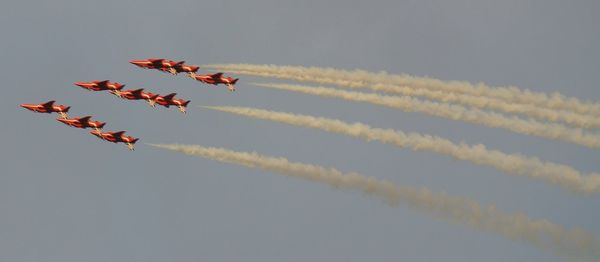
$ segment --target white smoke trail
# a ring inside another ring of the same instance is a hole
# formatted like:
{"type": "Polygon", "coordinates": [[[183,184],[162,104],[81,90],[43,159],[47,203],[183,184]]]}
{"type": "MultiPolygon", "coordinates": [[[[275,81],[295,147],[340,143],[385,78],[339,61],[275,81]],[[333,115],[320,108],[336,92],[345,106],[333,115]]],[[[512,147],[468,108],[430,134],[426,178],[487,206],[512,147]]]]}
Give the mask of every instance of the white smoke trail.
{"type": "MultiPolygon", "coordinates": [[[[583,115],[565,111],[541,108],[530,105],[516,104],[512,104],[496,99],[485,97],[481,97],[420,89],[416,89],[408,87],[396,87],[386,88],[385,85],[377,84],[370,86],[372,90],[381,91],[386,91],[389,93],[399,93],[405,96],[422,96],[447,103],[454,103],[479,108],[497,110],[509,113],[520,113],[533,118],[555,122],[562,122],[576,127],[587,128],[593,128],[600,127],[600,118],[596,118],[589,115],[583,115]]],[[[306,86],[281,84],[271,84],[255,83],[254,85],[300,92],[318,95],[322,95],[340,97],[341,92],[334,92],[327,89],[319,88],[320,92],[316,92],[316,89],[309,92],[306,86]]],[[[406,98],[403,100],[420,101],[417,99],[412,99],[406,98]]],[[[345,93],[348,98],[350,93],[345,93]]],[[[356,98],[353,94],[351,97],[356,98]]],[[[467,110],[463,106],[463,110],[467,110]]]]}
{"type": "Polygon", "coordinates": [[[471,106],[477,106],[497,110],[503,110],[507,112],[524,113],[533,117],[548,114],[543,111],[535,110],[536,106],[549,109],[573,111],[578,114],[591,115],[595,117],[600,117],[600,103],[588,101],[584,102],[572,97],[567,97],[558,93],[548,94],[520,89],[516,87],[499,87],[493,88],[481,83],[474,85],[468,82],[452,81],[444,81],[423,77],[416,77],[404,74],[400,75],[391,75],[385,72],[375,73],[362,70],[343,70],[331,68],[267,65],[239,64],[211,64],[203,67],[240,74],[313,82],[324,84],[334,84],[340,86],[352,88],[368,88],[379,91],[398,93],[406,95],[422,95],[432,99],[445,99],[442,101],[461,103],[471,106]],[[456,94],[465,94],[470,96],[461,97],[456,94]],[[487,97],[478,100],[475,97],[487,97]],[[509,105],[501,105],[503,101],[509,105]],[[440,92],[428,92],[424,90],[440,92]]]}
{"type": "Polygon", "coordinates": [[[374,140],[404,148],[409,148],[415,151],[428,151],[450,156],[456,159],[468,161],[480,165],[489,166],[509,174],[528,177],[554,184],[574,192],[600,194],[600,174],[593,173],[583,176],[581,172],[569,166],[550,162],[545,162],[533,157],[528,157],[518,154],[508,154],[494,150],[490,150],[481,144],[474,145],[456,144],[446,139],[435,136],[404,132],[388,129],[373,128],[367,125],[360,123],[349,124],[339,120],[308,116],[243,107],[218,107],[210,106],[205,108],[260,119],[274,121],[303,127],[319,129],[330,132],[361,138],[369,141],[374,140]]]}
{"type": "Polygon", "coordinates": [[[556,124],[544,123],[533,120],[526,120],[516,117],[508,117],[498,113],[488,112],[473,108],[467,108],[457,105],[453,105],[428,101],[423,101],[419,99],[407,96],[389,96],[370,93],[364,93],[340,90],[331,88],[283,84],[253,84],[258,86],[328,97],[334,97],[352,101],[366,102],[379,105],[395,108],[407,112],[422,112],[431,115],[444,118],[478,124],[490,127],[506,129],[518,133],[565,141],[589,147],[596,148],[600,147],[600,135],[589,134],[578,128],[571,128],[556,124]]]}
{"type": "Polygon", "coordinates": [[[496,209],[494,205],[484,206],[473,200],[465,198],[450,196],[443,193],[434,193],[425,188],[418,188],[396,185],[390,182],[360,175],[355,173],[343,173],[335,169],[289,161],[284,158],[278,158],[261,155],[256,153],[240,152],[219,148],[171,144],[158,144],[153,146],[199,157],[261,169],[292,177],[296,177],[315,182],[327,184],[338,189],[357,190],[382,198],[392,205],[403,204],[431,214],[440,219],[455,223],[459,223],[470,226],[476,229],[495,233],[513,240],[525,241],[545,250],[549,250],[570,260],[593,261],[600,259],[600,240],[594,235],[578,228],[568,229],[545,220],[535,220],[522,213],[512,214],[506,213],[496,209]]]}

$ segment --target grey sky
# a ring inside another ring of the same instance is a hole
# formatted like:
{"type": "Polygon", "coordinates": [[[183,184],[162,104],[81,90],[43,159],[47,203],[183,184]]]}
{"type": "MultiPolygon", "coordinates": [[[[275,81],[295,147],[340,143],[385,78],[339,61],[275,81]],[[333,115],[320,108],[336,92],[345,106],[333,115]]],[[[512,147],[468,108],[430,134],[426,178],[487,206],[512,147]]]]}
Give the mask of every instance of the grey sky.
{"type": "Polygon", "coordinates": [[[593,149],[499,130],[364,104],[258,88],[243,83],[272,80],[242,77],[234,94],[187,79],[136,68],[126,61],[152,57],[182,59],[195,64],[222,63],[261,63],[326,66],[350,69],[384,70],[451,80],[481,81],[493,85],[513,85],[545,92],[557,92],[585,99],[599,100],[600,34],[597,1],[326,1],[93,1],[7,1],[0,3],[0,77],[2,81],[0,140],[0,261],[277,261],[562,261],[533,247],[459,225],[448,224],[406,207],[390,208],[378,199],[264,172],[163,151],[140,144],[135,152],[128,152],[124,146],[105,143],[83,131],[56,122],[56,115],[35,114],[18,107],[20,103],[41,102],[53,99],[72,106],[71,116],[91,115],[107,123],[106,131],[126,130],[143,142],[200,144],[261,153],[326,166],[472,198],[512,212],[522,211],[534,218],[543,218],[568,226],[580,226],[600,235],[600,205],[598,199],[569,193],[544,183],[508,176],[497,171],[429,153],[417,153],[342,136],[199,109],[197,105],[240,105],[359,121],[375,126],[440,135],[458,142],[481,143],[508,153],[519,152],[546,160],[572,165],[583,171],[600,171],[600,155],[593,149]],[[71,83],[97,79],[109,79],[164,94],[172,91],[192,100],[188,115],[162,108],[152,109],[142,102],[124,102],[105,93],[86,92],[71,83]]]}

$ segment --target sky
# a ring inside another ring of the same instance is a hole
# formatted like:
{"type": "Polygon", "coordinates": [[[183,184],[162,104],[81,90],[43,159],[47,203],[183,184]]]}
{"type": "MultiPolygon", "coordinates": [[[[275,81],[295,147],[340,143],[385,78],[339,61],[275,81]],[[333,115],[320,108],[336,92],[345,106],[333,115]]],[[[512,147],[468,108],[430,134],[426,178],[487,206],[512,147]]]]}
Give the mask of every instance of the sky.
{"type": "Polygon", "coordinates": [[[446,80],[464,80],[498,86],[513,85],[545,93],[557,92],[582,99],[599,101],[600,33],[597,1],[391,1],[293,1],[287,0],[233,1],[116,1],[59,0],[55,1],[5,1],[0,4],[0,76],[2,80],[0,142],[0,261],[87,261],[399,261],[563,261],[559,258],[524,242],[514,241],[458,224],[450,224],[404,206],[392,208],[379,199],[262,171],[203,159],[153,148],[142,143],[171,143],[198,144],[284,157],[294,161],[329,166],[410,186],[422,186],[490,204],[508,212],[520,212],[569,227],[581,227],[600,236],[600,203],[596,196],[578,195],[539,181],[509,176],[496,170],[436,154],[406,150],[344,136],[206,110],[196,106],[244,106],[363,122],[372,126],[438,135],[456,142],[481,143],[507,153],[520,153],[576,167],[585,172],[600,171],[600,155],[596,150],[571,144],[371,105],[254,87],[249,82],[274,82],[270,79],[240,77],[235,94],[185,78],[141,69],[129,64],[128,60],[161,57],[197,64],[238,63],[320,66],[428,76],[446,80]],[[106,121],[105,131],[125,130],[140,140],[134,152],[55,121],[56,115],[36,114],[19,107],[20,103],[36,103],[50,100],[72,106],[70,116],[94,115],[94,119],[106,121]],[[176,109],[152,108],[142,102],[123,101],[105,93],[84,91],[72,82],[108,79],[162,94],[177,92],[178,96],[192,100],[188,114],[180,114],[176,109]]]}

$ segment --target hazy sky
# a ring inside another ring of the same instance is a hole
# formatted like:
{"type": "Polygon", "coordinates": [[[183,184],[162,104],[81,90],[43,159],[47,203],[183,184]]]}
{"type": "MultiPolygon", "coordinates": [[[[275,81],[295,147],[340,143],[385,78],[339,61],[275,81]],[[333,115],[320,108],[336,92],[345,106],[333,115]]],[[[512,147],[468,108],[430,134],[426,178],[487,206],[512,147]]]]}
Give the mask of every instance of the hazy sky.
{"type": "Polygon", "coordinates": [[[358,121],[379,127],[439,135],[457,142],[480,143],[508,153],[520,153],[574,166],[583,171],[600,171],[598,150],[540,138],[371,105],[260,88],[245,83],[270,80],[242,76],[235,93],[189,80],[135,67],[127,60],[161,57],[197,64],[226,63],[286,64],[372,70],[521,87],[544,92],[557,92],[585,99],[599,100],[600,38],[600,1],[577,1],[302,1],[278,0],[246,1],[103,1],[60,0],[54,1],[5,1],[0,4],[0,76],[2,80],[0,142],[0,261],[23,262],[118,261],[463,261],[557,261],[561,259],[525,243],[510,240],[461,225],[449,224],[407,207],[390,208],[382,200],[257,170],[191,157],[146,146],[143,142],[199,144],[285,157],[294,161],[330,166],[407,185],[422,186],[456,195],[469,197],[510,212],[524,212],[534,218],[546,219],[569,227],[580,226],[599,235],[600,202],[597,197],[572,194],[554,186],[434,154],[399,149],[395,147],[322,132],[199,109],[197,105],[224,105],[247,106],[358,121]],[[122,146],[100,141],[85,130],[73,129],[54,120],[58,115],[35,114],[17,106],[22,103],[44,102],[52,99],[71,106],[71,116],[93,115],[95,119],[107,122],[106,131],[128,130],[128,134],[142,138],[134,153],[122,146]],[[87,92],[71,83],[97,79],[109,79],[163,94],[173,92],[192,100],[187,116],[174,109],[151,108],[142,102],[127,102],[101,92],[87,92]]]}

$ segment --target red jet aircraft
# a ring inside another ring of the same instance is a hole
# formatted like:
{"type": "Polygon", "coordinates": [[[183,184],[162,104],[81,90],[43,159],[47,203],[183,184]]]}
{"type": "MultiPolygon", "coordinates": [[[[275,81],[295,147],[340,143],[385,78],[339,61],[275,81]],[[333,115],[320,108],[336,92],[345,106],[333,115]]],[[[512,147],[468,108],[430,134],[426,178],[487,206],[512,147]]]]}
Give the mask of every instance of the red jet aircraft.
{"type": "Polygon", "coordinates": [[[78,128],[93,128],[98,131],[103,128],[106,123],[105,123],[98,121],[94,121],[90,120],[91,116],[84,116],[86,117],[67,119],[60,119],[62,118],[56,119],[59,121],[67,125],[78,128]]]}
{"type": "Polygon", "coordinates": [[[161,71],[168,72],[174,75],[178,73],[175,67],[182,66],[184,63],[184,61],[175,62],[175,61],[157,58],[148,58],[150,59],[140,60],[134,60],[128,61],[131,63],[142,68],[151,69],[156,69],[161,71]]]}
{"type": "Polygon", "coordinates": [[[54,105],[55,101],[48,101],[48,102],[41,104],[21,104],[20,106],[27,109],[35,112],[44,113],[50,113],[54,112],[59,113],[62,118],[65,119],[67,118],[67,112],[69,111],[70,107],[71,106],[59,105],[54,105]]]}
{"type": "Polygon", "coordinates": [[[171,94],[164,96],[158,96],[155,100],[156,103],[160,105],[164,106],[168,108],[172,105],[177,106],[182,113],[186,113],[186,107],[190,102],[191,100],[186,101],[182,99],[176,99],[173,97],[177,94],[175,93],[171,93],[171,94]]]}
{"type": "Polygon", "coordinates": [[[75,82],[74,84],[88,90],[93,91],[101,91],[108,90],[113,91],[118,94],[116,95],[120,97],[120,90],[126,85],[114,82],[111,83],[109,80],[104,80],[102,81],[98,80],[94,80],[96,81],[86,82],[75,82]]]}
{"type": "Polygon", "coordinates": [[[234,79],[230,77],[223,77],[223,73],[214,73],[216,74],[208,75],[196,75],[192,77],[198,81],[208,84],[218,85],[219,84],[223,84],[227,85],[229,91],[235,91],[235,87],[234,86],[239,79],[239,78],[234,79]]]}
{"type": "MultiPolygon", "coordinates": [[[[160,95],[154,93],[146,92],[142,91],[144,90],[142,87],[141,89],[131,90],[120,91],[120,97],[124,99],[133,100],[141,100],[141,99],[145,100],[153,107],[155,106],[155,102],[156,98],[160,95]]],[[[110,93],[118,96],[115,92],[111,90],[110,93]]]]}
{"type": "Polygon", "coordinates": [[[124,136],[125,131],[113,132],[102,132],[98,130],[95,130],[90,132],[92,134],[103,140],[104,140],[115,143],[121,142],[127,144],[128,149],[130,150],[134,150],[134,144],[140,139],[129,136],[124,136]]]}
{"type": "Polygon", "coordinates": [[[194,65],[178,64],[180,65],[176,65],[172,68],[174,69],[176,73],[188,73],[189,76],[193,78],[194,76],[195,78],[196,73],[199,69],[199,67],[194,65]]]}

